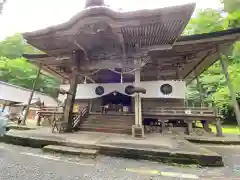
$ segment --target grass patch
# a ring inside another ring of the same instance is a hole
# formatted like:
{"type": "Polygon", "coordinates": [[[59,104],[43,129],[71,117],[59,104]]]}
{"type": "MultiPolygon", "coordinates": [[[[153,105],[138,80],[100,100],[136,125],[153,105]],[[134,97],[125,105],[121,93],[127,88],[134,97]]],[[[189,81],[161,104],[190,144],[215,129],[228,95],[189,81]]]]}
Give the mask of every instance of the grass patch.
{"type": "MultiPolygon", "coordinates": [[[[238,126],[230,125],[223,125],[222,128],[224,134],[235,134],[239,135],[240,133],[240,128],[238,126]]],[[[211,128],[213,132],[216,132],[216,128],[212,125],[210,125],[210,129],[211,128]]]]}
{"type": "MultiPolygon", "coordinates": [[[[239,135],[240,133],[240,127],[239,127],[236,125],[222,125],[222,129],[224,134],[235,134],[239,135]]],[[[212,132],[216,133],[216,129],[215,125],[210,124],[209,126],[212,130],[212,132]]],[[[202,127],[202,124],[199,122],[198,122],[195,124],[199,127],[202,127]]]]}

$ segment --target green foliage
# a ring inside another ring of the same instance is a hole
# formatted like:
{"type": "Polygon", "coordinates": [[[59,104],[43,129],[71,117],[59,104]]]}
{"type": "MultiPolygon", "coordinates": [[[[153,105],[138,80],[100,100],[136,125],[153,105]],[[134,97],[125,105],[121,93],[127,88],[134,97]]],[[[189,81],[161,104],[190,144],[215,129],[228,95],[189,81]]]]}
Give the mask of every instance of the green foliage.
{"type": "Polygon", "coordinates": [[[239,62],[240,64],[240,41],[238,41],[234,46],[234,51],[233,49],[232,58],[236,61],[234,62],[239,62]]]}
{"type": "Polygon", "coordinates": [[[212,32],[219,31],[225,29],[226,27],[225,19],[221,16],[221,12],[217,11],[213,9],[204,9],[206,10],[202,10],[198,11],[196,17],[192,18],[186,28],[184,32],[185,35],[198,34],[212,32]]]}
{"type": "Polygon", "coordinates": [[[225,11],[230,13],[238,11],[240,11],[240,0],[222,0],[222,2],[224,5],[224,9],[225,11]]]}
{"type": "Polygon", "coordinates": [[[34,48],[26,43],[20,34],[14,34],[16,35],[6,38],[4,41],[0,42],[0,56],[2,57],[6,57],[12,59],[21,57],[23,53],[29,53],[33,54],[42,53],[42,52],[34,48]]]}
{"type": "MultiPolygon", "coordinates": [[[[190,35],[191,34],[198,34],[212,32],[232,28],[240,27],[240,5],[237,5],[240,1],[238,0],[224,0],[225,5],[226,15],[221,12],[213,9],[200,10],[197,14],[197,16],[191,19],[190,22],[186,28],[184,34],[190,35]],[[236,6],[239,8],[234,8],[236,6]]],[[[219,62],[217,62],[200,76],[200,81],[203,91],[205,104],[213,103],[220,109],[225,117],[229,121],[236,122],[233,111],[230,95],[226,84],[224,75],[222,71],[221,66],[219,62]]],[[[229,73],[231,78],[231,82],[236,92],[237,98],[240,99],[240,42],[237,42],[232,49],[230,47],[228,55],[230,60],[229,65],[229,73]]],[[[192,82],[188,88],[188,96],[189,102],[196,104],[200,104],[200,96],[197,87],[196,82],[192,82]]]]}
{"type": "MultiPolygon", "coordinates": [[[[36,77],[37,72],[38,68],[34,65],[30,63],[24,58],[20,57],[25,53],[29,53],[32,54],[37,53],[41,53],[40,51],[25,43],[23,39],[20,34],[16,34],[15,36],[9,37],[0,43],[0,81],[8,82],[8,83],[16,85],[27,88],[32,88],[33,82],[36,77]]],[[[40,76],[37,85],[36,90],[46,93],[55,97],[57,96],[57,89],[60,85],[60,81],[54,77],[48,74],[43,72],[40,76]]]]}
{"type": "Polygon", "coordinates": [[[228,23],[228,27],[234,28],[239,27],[240,27],[240,0],[222,0],[222,1],[224,4],[224,8],[225,12],[229,13],[228,14],[227,19],[228,23]]]}
{"type": "Polygon", "coordinates": [[[236,28],[240,27],[240,7],[239,5],[239,10],[235,12],[229,13],[228,18],[228,26],[231,28],[236,28]]]}

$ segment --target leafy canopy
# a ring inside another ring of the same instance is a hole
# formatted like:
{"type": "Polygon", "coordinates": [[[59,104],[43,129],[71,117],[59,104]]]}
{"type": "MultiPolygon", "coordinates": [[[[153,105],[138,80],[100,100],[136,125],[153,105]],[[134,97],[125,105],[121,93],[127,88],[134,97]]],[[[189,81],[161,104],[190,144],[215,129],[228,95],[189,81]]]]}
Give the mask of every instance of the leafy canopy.
{"type": "MultiPolygon", "coordinates": [[[[195,17],[192,18],[189,23],[184,32],[185,35],[198,34],[219,31],[227,29],[240,27],[240,0],[223,0],[224,6],[224,11],[219,11],[214,9],[210,9],[200,10],[195,17]]],[[[224,114],[226,119],[236,122],[235,118],[233,118],[232,107],[230,96],[227,86],[225,82],[225,78],[223,73],[219,62],[217,62],[207,70],[200,76],[200,81],[203,91],[204,95],[204,100],[206,104],[213,102],[224,114]]],[[[228,54],[230,59],[229,64],[229,73],[231,78],[231,82],[236,92],[237,98],[240,99],[240,43],[239,41],[234,44],[233,48],[229,48],[230,53],[228,54]]],[[[196,85],[195,81],[188,86],[188,97],[189,101],[196,104],[200,104],[199,92],[196,85]]]]}
{"type": "MultiPolygon", "coordinates": [[[[29,45],[25,42],[20,34],[15,34],[15,35],[7,38],[3,41],[0,42],[0,80],[6,82],[16,85],[31,89],[37,73],[37,67],[29,62],[24,58],[23,59],[22,54],[27,53],[31,54],[38,53],[42,53],[42,52],[29,45]]],[[[53,76],[45,72],[43,72],[40,76],[38,81],[36,90],[49,94],[55,97],[57,96],[57,89],[60,85],[60,81],[53,76]]]]}

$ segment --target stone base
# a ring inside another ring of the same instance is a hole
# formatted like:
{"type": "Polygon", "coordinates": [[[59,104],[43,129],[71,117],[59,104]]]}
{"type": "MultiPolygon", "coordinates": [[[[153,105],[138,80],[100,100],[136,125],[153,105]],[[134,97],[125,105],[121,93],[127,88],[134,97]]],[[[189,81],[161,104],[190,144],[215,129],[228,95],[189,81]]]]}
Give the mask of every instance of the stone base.
{"type": "Polygon", "coordinates": [[[96,157],[98,154],[98,150],[94,149],[79,148],[75,147],[66,146],[54,145],[48,145],[46,146],[42,147],[43,151],[50,152],[54,152],[58,153],[74,155],[78,155],[92,158],[96,158],[96,157]]]}
{"type": "Polygon", "coordinates": [[[133,125],[132,128],[132,137],[137,138],[144,138],[144,127],[142,126],[137,125],[133,125]]]}
{"type": "MultiPolygon", "coordinates": [[[[95,157],[95,152],[97,157],[97,152],[92,150],[99,150],[99,154],[104,155],[128,158],[150,160],[166,163],[197,164],[204,166],[223,166],[222,156],[204,148],[200,148],[193,144],[189,143],[184,140],[169,136],[159,136],[159,134],[148,136],[147,139],[132,139],[132,137],[119,135],[110,136],[107,134],[101,133],[103,134],[98,133],[94,134],[80,133],[78,138],[81,138],[77,141],[71,141],[76,138],[76,134],[69,133],[67,136],[63,136],[56,134],[52,134],[48,127],[46,130],[40,127],[40,129],[25,131],[10,131],[5,134],[4,138],[0,138],[1,141],[17,145],[28,146],[36,148],[40,148],[45,147],[44,150],[47,150],[45,146],[52,145],[57,145],[57,149],[50,146],[54,151],[58,150],[62,153],[84,154],[84,156],[91,153],[90,158],[95,157]],[[67,149],[63,148],[67,146],[67,149]]],[[[133,130],[142,129],[137,127],[133,130]]],[[[209,140],[212,138],[207,138],[205,139],[209,140]]],[[[220,139],[215,137],[215,139],[220,139]]]]}

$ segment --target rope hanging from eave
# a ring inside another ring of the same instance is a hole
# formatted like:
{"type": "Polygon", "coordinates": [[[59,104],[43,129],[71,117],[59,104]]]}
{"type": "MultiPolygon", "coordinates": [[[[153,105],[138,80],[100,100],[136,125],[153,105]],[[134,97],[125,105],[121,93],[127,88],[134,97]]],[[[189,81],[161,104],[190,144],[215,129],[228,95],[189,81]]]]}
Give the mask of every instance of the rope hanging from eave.
{"type": "MultiPolygon", "coordinates": [[[[136,71],[142,69],[140,68],[136,68],[127,72],[120,72],[113,70],[115,69],[107,68],[109,70],[115,73],[124,75],[125,74],[132,74],[136,71]]],[[[104,69],[105,69],[105,68],[104,67],[104,69]]]]}

